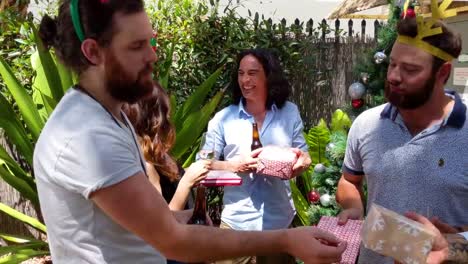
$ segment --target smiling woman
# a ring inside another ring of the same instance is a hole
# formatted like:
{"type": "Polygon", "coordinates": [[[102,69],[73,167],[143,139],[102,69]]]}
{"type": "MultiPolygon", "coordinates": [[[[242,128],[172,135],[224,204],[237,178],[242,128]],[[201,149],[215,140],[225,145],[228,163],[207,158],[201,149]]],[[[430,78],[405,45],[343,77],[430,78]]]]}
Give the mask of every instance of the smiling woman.
{"type": "MultiPolygon", "coordinates": [[[[251,151],[253,127],[251,123],[257,123],[259,138],[263,146],[276,145],[289,148],[293,148],[298,158],[293,168],[295,177],[310,165],[310,159],[307,153],[307,146],[304,139],[302,121],[296,105],[287,101],[290,91],[289,83],[285,77],[278,59],[271,51],[262,49],[255,49],[242,52],[238,57],[237,64],[232,73],[231,89],[233,98],[233,104],[218,112],[209,124],[204,149],[214,149],[218,160],[222,152],[225,161],[213,161],[212,168],[231,171],[236,173],[243,178],[243,185],[225,187],[223,200],[224,206],[220,228],[243,230],[271,230],[289,227],[295,214],[295,210],[291,197],[291,191],[288,182],[275,177],[256,174],[257,156],[261,149],[251,151]]],[[[257,257],[257,263],[294,263],[294,259],[286,255],[274,255],[276,256],[257,257]]],[[[219,263],[246,263],[254,257],[246,257],[241,259],[223,261],[219,263]]]]}

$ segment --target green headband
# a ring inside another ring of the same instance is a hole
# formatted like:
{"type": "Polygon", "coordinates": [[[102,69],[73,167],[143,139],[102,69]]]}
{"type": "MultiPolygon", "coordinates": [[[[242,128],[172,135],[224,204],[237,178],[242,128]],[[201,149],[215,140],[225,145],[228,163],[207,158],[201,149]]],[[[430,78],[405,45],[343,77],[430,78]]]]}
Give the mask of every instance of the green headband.
{"type": "MultiPolygon", "coordinates": [[[[70,5],[70,12],[72,20],[73,25],[78,38],[79,38],[80,42],[84,42],[84,35],[80,20],[79,9],[78,4],[78,0],[71,0],[70,5]]],[[[154,36],[151,40],[151,46],[155,48],[157,43],[156,44],[156,39],[154,36]]]]}
{"type": "Polygon", "coordinates": [[[84,34],[81,25],[79,13],[78,0],[71,0],[70,5],[70,12],[74,28],[77,35],[81,43],[82,42],[84,41],[84,34]]]}

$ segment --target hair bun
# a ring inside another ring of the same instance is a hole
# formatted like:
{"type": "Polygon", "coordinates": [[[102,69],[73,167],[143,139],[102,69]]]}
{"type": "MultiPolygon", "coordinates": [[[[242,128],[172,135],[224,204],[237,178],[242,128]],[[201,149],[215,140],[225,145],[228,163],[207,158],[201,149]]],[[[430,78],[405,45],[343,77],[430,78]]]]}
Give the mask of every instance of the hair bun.
{"type": "Polygon", "coordinates": [[[43,43],[46,48],[49,48],[54,46],[57,35],[57,24],[56,20],[53,19],[47,15],[45,15],[42,19],[39,28],[39,36],[41,39],[43,43]]]}

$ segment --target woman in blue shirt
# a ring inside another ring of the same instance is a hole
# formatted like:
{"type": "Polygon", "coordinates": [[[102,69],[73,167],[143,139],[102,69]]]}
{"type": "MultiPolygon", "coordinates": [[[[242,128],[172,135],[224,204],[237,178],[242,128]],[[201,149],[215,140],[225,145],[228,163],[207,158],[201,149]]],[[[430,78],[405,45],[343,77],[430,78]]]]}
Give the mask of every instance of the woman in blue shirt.
{"type": "MultiPolygon", "coordinates": [[[[272,145],[290,148],[299,156],[293,168],[293,175],[297,176],[310,166],[311,161],[307,151],[307,146],[303,136],[303,124],[297,106],[287,100],[290,93],[290,86],[282,70],[278,59],[270,51],[263,49],[255,49],[242,52],[239,56],[231,84],[233,103],[216,114],[214,118],[209,122],[204,149],[214,149],[218,160],[221,155],[224,160],[213,162],[212,168],[232,171],[238,173],[243,179],[243,185],[224,187],[223,207],[221,228],[227,228],[239,230],[271,230],[285,228],[290,226],[295,214],[289,182],[276,177],[255,174],[256,160],[250,150],[252,139],[252,123],[256,122],[259,128],[260,140],[263,146],[272,145]]],[[[294,263],[294,259],[288,256],[271,256],[267,257],[257,257],[257,263],[294,263]]],[[[249,263],[252,257],[247,257],[239,259],[223,261],[218,263],[249,263]]]]}

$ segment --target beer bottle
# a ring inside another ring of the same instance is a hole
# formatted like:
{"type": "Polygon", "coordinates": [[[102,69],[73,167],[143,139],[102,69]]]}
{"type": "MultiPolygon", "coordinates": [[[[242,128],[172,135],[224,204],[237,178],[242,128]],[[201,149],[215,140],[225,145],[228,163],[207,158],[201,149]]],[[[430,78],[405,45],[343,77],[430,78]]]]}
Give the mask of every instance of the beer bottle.
{"type": "Polygon", "coordinates": [[[255,122],[251,125],[253,126],[252,133],[252,138],[251,149],[252,151],[259,148],[263,147],[260,141],[258,129],[257,123],[255,122]]]}
{"type": "Polygon", "coordinates": [[[192,217],[191,217],[187,223],[187,224],[202,225],[209,225],[209,223],[207,219],[206,208],[206,196],[205,198],[206,187],[201,185],[200,184],[197,188],[197,192],[195,204],[195,208],[194,208],[192,217]]]}

